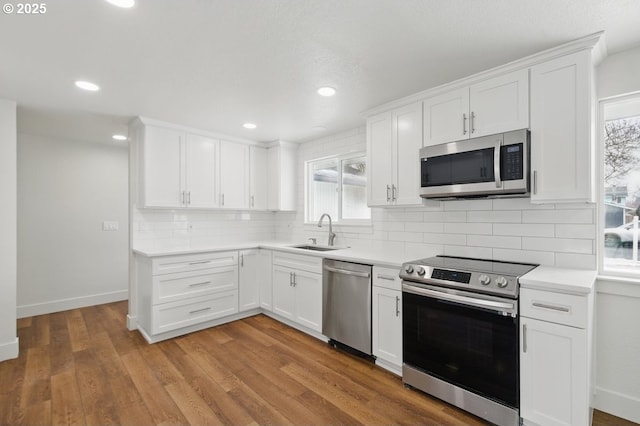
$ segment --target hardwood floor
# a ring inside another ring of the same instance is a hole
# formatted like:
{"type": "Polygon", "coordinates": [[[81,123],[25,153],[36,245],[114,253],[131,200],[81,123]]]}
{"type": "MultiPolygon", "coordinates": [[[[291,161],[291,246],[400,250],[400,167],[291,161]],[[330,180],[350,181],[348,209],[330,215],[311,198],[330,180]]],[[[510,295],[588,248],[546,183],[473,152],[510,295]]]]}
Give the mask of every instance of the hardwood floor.
{"type": "MultiPolygon", "coordinates": [[[[153,345],[148,345],[137,332],[129,332],[125,326],[127,302],[119,302],[18,320],[20,358],[0,363],[0,424],[44,425],[49,424],[90,425],[205,424],[367,424],[484,425],[483,421],[426,395],[404,388],[400,379],[368,362],[334,350],[326,344],[262,315],[231,323],[153,345]]],[[[609,416],[605,422],[593,425],[632,424],[628,423],[612,423],[609,416]]]]}

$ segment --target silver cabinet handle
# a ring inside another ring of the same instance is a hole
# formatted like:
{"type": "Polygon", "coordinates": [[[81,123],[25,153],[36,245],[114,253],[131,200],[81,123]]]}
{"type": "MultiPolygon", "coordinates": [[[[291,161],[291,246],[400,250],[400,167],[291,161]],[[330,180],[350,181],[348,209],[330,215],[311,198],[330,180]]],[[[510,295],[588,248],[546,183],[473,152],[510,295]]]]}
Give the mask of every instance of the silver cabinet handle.
{"type": "Polygon", "coordinates": [[[252,194],[251,199],[251,200],[250,204],[252,208],[255,206],[254,200],[254,196],[252,194]]]}
{"type": "Polygon", "coordinates": [[[296,273],[294,272],[292,273],[293,281],[293,286],[295,287],[297,285],[296,280],[296,273]]]}
{"type": "Polygon", "coordinates": [[[393,281],[397,280],[396,279],[396,277],[387,275],[379,274],[377,276],[378,279],[393,281]]]}
{"type": "Polygon", "coordinates": [[[369,273],[365,273],[335,268],[327,266],[324,266],[323,269],[327,271],[343,274],[347,275],[360,277],[365,278],[369,278],[370,274],[369,273]]]}
{"type": "Polygon", "coordinates": [[[208,307],[206,308],[200,309],[188,312],[191,314],[194,314],[207,311],[212,309],[210,308],[212,307],[208,307]]]}
{"type": "Polygon", "coordinates": [[[392,201],[396,201],[396,188],[394,183],[392,186],[392,201]]]}
{"type": "Polygon", "coordinates": [[[386,185],[386,197],[388,203],[390,200],[390,186],[388,185],[386,185]]]}
{"type": "Polygon", "coordinates": [[[186,203],[186,199],[185,197],[186,193],[185,191],[181,191],[181,204],[185,205],[186,203]]]}
{"type": "Polygon", "coordinates": [[[533,173],[533,194],[536,194],[537,192],[537,170],[534,170],[533,173]]]}
{"type": "Polygon", "coordinates": [[[244,256],[242,252],[240,255],[240,266],[243,267],[244,265],[244,256]]]}
{"type": "Polygon", "coordinates": [[[191,203],[191,191],[188,191],[187,194],[187,204],[190,205],[191,203]]]}
{"type": "Polygon", "coordinates": [[[207,260],[203,260],[205,261],[199,261],[189,262],[189,265],[193,265],[209,263],[211,261],[207,260]]]}
{"type": "Polygon", "coordinates": [[[527,351],[527,338],[526,340],[527,335],[527,333],[526,335],[527,329],[526,324],[523,324],[523,353],[526,353],[527,351]]]}
{"type": "Polygon", "coordinates": [[[290,286],[293,286],[293,274],[294,273],[290,272],[290,286]]]}
{"type": "Polygon", "coordinates": [[[470,121],[471,131],[472,135],[475,131],[475,126],[474,128],[475,122],[475,113],[473,112],[471,112],[470,121]]]}
{"type": "Polygon", "coordinates": [[[464,112],[463,114],[463,135],[466,135],[467,133],[466,123],[467,119],[467,116],[464,112]]]}
{"type": "Polygon", "coordinates": [[[552,305],[537,302],[533,302],[532,305],[539,308],[553,310],[561,312],[565,312],[567,313],[571,311],[568,307],[552,305]]]}
{"type": "Polygon", "coordinates": [[[221,206],[224,206],[224,194],[221,194],[221,206]]]}
{"type": "Polygon", "coordinates": [[[396,317],[398,317],[400,313],[399,307],[400,297],[398,296],[396,296],[396,317]]]}
{"type": "Polygon", "coordinates": [[[208,284],[211,282],[209,281],[203,281],[205,282],[200,282],[189,284],[189,287],[194,287],[208,284]]]}

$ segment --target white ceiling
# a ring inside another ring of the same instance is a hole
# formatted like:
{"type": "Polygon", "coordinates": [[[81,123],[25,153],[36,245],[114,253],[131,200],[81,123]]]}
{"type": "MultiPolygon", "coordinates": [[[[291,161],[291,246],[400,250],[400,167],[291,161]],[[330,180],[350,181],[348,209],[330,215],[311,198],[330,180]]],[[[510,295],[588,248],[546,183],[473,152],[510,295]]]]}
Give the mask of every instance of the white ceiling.
{"type": "Polygon", "coordinates": [[[120,132],[130,118],[140,115],[259,141],[276,140],[305,141],[365,124],[360,113],[374,106],[457,79],[604,29],[609,54],[640,45],[640,0],[138,0],[134,9],[119,9],[102,0],[49,0],[44,16],[0,14],[0,98],[17,100],[19,107],[20,127],[45,129],[49,125],[64,133],[81,120],[104,118],[105,128],[91,136],[91,120],[75,131],[87,138],[104,138],[110,122],[120,132]],[[79,78],[98,83],[103,89],[96,93],[80,92],[72,83],[79,78]],[[321,98],[315,91],[321,85],[331,85],[339,91],[333,98],[321,98]],[[245,121],[255,122],[259,128],[251,131],[241,127],[245,121]],[[325,126],[324,132],[312,129],[317,126],[325,126]]]}

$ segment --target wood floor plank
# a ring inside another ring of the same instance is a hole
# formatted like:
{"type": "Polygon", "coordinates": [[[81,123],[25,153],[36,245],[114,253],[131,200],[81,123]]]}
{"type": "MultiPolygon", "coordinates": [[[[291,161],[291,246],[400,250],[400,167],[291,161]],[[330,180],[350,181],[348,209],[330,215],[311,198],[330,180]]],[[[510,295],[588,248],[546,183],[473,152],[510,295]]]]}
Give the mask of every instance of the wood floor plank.
{"type": "MultiPolygon", "coordinates": [[[[127,301],[17,320],[21,355],[17,359],[0,362],[0,424],[76,425],[93,424],[149,425],[154,424],[221,424],[246,425],[269,424],[336,424],[347,425],[370,424],[411,424],[449,426],[487,425],[483,420],[420,392],[404,388],[401,379],[369,362],[334,349],[323,342],[264,315],[259,315],[151,345],[137,332],[126,329],[127,301]]],[[[632,425],[625,420],[595,411],[593,426],[632,425]]]]}
{"type": "Polygon", "coordinates": [[[67,369],[51,377],[52,411],[52,420],[53,424],[74,426],[86,424],[84,414],[83,404],[75,374],[75,370],[71,369],[67,369]]]}

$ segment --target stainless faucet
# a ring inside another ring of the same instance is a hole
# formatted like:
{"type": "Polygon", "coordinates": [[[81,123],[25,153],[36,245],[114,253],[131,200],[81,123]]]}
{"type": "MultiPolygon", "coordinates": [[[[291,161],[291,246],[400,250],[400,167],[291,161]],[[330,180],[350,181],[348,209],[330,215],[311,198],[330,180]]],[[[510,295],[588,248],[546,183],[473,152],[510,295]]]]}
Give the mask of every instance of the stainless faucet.
{"type": "Polygon", "coordinates": [[[329,222],[329,229],[328,244],[329,246],[333,246],[336,235],[332,230],[332,220],[330,215],[326,213],[323,213],[320,218],[317,226],[322,228],[322,222],[325,216],[328,218],[329,222]]]}

